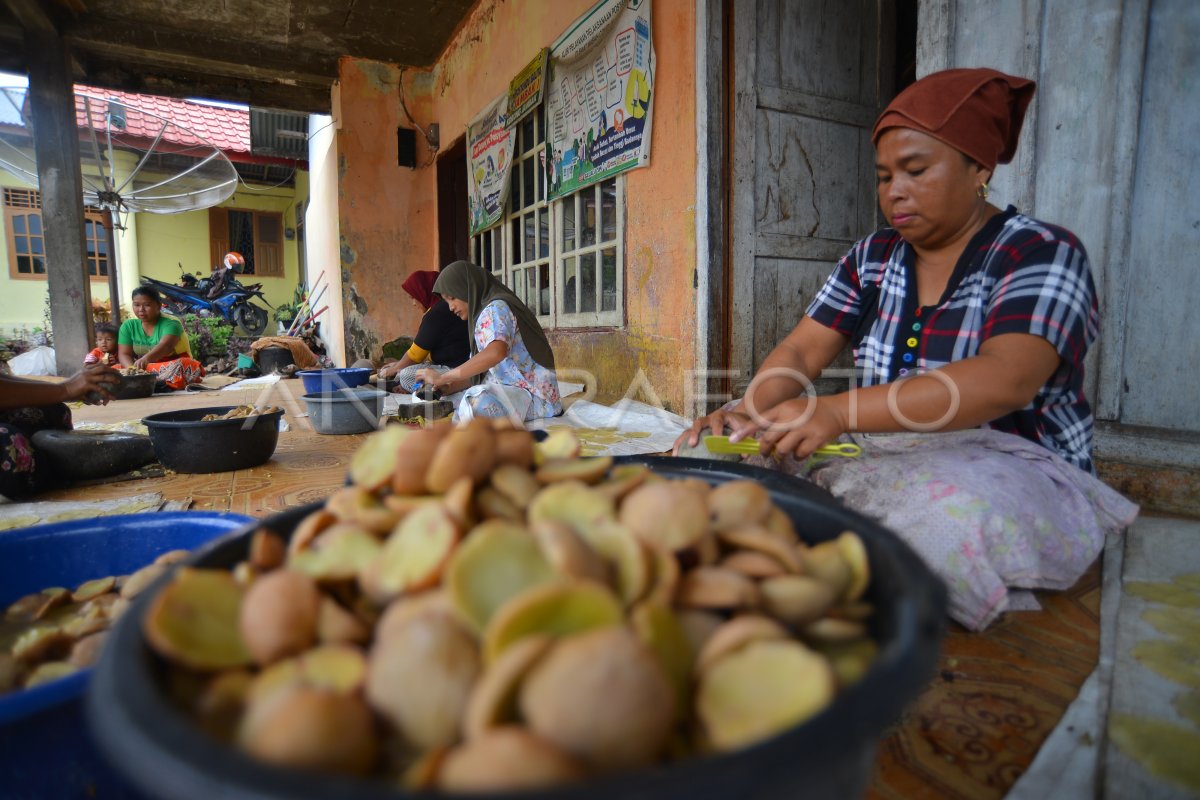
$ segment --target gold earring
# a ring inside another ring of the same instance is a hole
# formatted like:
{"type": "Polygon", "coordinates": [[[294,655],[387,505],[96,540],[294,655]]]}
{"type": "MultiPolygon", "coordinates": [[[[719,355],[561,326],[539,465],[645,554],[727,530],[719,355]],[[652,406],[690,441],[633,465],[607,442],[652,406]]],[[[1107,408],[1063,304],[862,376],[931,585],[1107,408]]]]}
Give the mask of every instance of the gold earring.
{"type": "Polygon", "coordinates": [[[984,200],[988,199],[989,193],[989,189],[987,183],[981,182],[977,191],[977,196],[984,200]]]}

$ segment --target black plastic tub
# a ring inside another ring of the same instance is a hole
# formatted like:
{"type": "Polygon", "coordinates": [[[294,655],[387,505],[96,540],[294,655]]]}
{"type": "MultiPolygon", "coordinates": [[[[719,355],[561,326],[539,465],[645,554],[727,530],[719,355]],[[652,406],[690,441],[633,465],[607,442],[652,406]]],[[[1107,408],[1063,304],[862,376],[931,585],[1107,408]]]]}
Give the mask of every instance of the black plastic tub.
{"type": "MultiPolygon", "coordinates": [[[[880,647],[878,658],[864,678],[841,692],[831,706],[805,723],[757,745],[729,754],[693,759],[548,790],[490,795],[507,800],[694,800],[818,798],[843,799],[861,796],[868,783],[879,739],[926,684],[934,670],[944,626],[945,587],[900,539],[870,520],[847,509],[825,491],[774,471],[714,461],[634,456],[616,459],[623,463],[644,463],[668,477],[697,477],[716,483],[750,477],[766,486],[808,542],[824,541],[849,528],[862,538],[869,556],[873,577],[865,599],[877,607],[871,630],[880,647]]],[[[385,783],[279,769],[260,763],[207,735],[168,698],[164,665],[144,641],[141,622],[154,591],[144,592],[112,633],[86,698],[89,724],[107,756],[139,787],[154,796],[176,800],[298,800],[335,797],[356,800],[390,800],[430,796],[405,792],[385,783]]],[[[262,523],[288,538],[301,519],[321,504],[312,504],[273,516],[213,543],[188,559],[192,566],[229,569],[247,556],[250,534],[262,523]]]]}
{"type": "Polygon", "coordinates": [[[268,347],[258,351],[255,357],[256,364],[263,374],[278,372],[284,368],[295,364],[294,356],[290,349],[283,347],[268,347]]]}
{"type": "Polygon", "coordinates": [[[204,422],[200,418],[211,414],[222,415],[236,406],[221,406],[165,412],[147,416],[141,421],[146,425],[156,456],[165,467],[181,473],[211,473],[237,470],[261,465],[271,458],[277,445],[282,410],[254,417],[204,422]]]}

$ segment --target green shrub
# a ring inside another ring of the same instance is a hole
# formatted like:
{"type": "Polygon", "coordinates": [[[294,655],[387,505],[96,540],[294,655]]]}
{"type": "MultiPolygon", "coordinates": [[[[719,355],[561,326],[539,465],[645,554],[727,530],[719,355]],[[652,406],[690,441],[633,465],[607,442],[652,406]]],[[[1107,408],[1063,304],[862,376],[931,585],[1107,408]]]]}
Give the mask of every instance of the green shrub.
{"type": "Polygon", "coordinates": [[[193,357],[203,363],[226,356],[234,328],[219,317],[204,317],[188,314],[182,317],[182,322],[189,339],[193,357]]]}

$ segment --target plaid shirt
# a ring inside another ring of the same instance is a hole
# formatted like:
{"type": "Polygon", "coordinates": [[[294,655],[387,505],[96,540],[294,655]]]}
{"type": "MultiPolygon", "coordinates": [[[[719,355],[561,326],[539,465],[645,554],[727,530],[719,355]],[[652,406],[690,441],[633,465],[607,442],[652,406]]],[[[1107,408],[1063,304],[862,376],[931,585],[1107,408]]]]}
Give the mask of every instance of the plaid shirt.
{"type": "Polygon", "coordinates": [[[1062,362],[1028,406],[988,423],[986,427],[1017,434],[1042,445],[1086,471],[1092,471],[1093,416],[1083,393],[1084,356],[1098,334],[1099,315],[1092,277],[1083,244],[1069,231],[1019,214],[1012,207],[991,218],[970,242],[960,258],[939,305],[918,307],[914,251],[893,228],[885,228],[858,242],[840,262],[806,312],[816,321],[853,339],[859,386],[881,385],[911,373],[931,370],[978,354],[980,345],[990,337],[1012,332],[1041,336],[1056,348],[1062,362]]]}

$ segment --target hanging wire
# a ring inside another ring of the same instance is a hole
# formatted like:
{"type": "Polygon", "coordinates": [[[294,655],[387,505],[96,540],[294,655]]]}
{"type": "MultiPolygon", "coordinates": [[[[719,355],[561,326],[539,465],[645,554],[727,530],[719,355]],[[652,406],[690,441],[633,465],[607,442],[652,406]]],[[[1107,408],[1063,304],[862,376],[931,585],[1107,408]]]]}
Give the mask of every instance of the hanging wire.
{"type": "Polygon", "coordinates": [[[248,191],[259,192],[267,192],[281,187],[293,180],[298,168],[293,167],[285,178],[278,183],[270,186],[262,187],[257,187],[247,183],[244,177],[241,173],[237,173],[238,179],[238,183],[248,191]]]}
{"type": "Polygon", "coordinates": [[[422,168],[430,166],[434,161],[439,150],[439,148],[430,133],[417,122],[407,107],[404,95],[404,89],[403,80],[405,69],[401,68],[399,74],[397,92],[401,108],[404,112],[409,121],[422,135],[430,152],[429,158],[422,168]]]}
{"type": "MultiPolygon", "coordinates": [[[[239,183],[249,191],[259,191],[263,192],[272,190],[281,187],[293,179],[298,169],[294,167],[288,175],[278,183],[267,187],[255,187],[246,182],[243,176],[238,172],[238,177],[239,183]]],[[[307,144],[316,134],[334,124],[335,120],[332,119],[311,133],[306,135],[304,140],[307,144]]]]}

